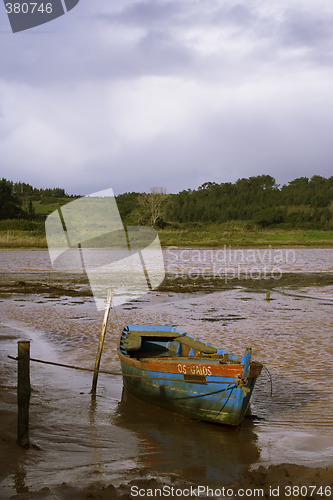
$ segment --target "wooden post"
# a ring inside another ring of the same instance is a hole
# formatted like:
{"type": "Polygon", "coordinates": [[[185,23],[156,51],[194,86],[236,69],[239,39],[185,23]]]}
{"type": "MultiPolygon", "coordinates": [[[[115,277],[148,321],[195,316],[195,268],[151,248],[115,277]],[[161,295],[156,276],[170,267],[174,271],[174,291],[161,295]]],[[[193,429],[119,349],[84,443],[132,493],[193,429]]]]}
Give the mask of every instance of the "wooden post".
{"type": "Polygon", "coordinates": [[[31,390],[30,383],[30,341],[18,341],[18,368],[17,391],[18,418],[17,439],[18,444],[22,447],[29,448],[29,414],[30,394],[31,390]]]}
{"type": "Polygon", "coordinates": [[[94,394],[96,393],[97,382],[102,352],[107,323],[111,306],[113,293],[109,291],[107,298],[106,308],[105,310],[101,333],[100,338],[95,364],[94,371],[92,387],[91,393],[94,394]]]}

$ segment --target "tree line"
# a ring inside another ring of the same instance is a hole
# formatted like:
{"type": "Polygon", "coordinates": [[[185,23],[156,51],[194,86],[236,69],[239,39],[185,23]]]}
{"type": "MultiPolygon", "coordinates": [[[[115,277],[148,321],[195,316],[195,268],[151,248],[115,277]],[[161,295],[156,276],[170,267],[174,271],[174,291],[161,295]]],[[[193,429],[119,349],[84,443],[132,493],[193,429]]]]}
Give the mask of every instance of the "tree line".
{"type": "MultiPolygon", "coordinates": [[[[206,182],[195,190],[188,189],[175,194],[166,195],[164,191],[156,190],[144,196],[152,199],[159,196],[162,202],[158,216],[155,220],[155,225],[161,227],[174,223],[224,223],[230,221],[251,221],[262,227],[276,226],[278,225],[293,228],[319,228],[324,229],[333,228],[333,177],[327,178],[316,175],[310,178],[302,177],[293,180],[285,185],[279,186],[274,178],[268,175],[262,175],[238,179],[235,183],[224,183],[206,182]]],[[[139,223],[141,218],[145,223],[149,218],[149,214],[142,209],[140,201],[141,193],[126,193],[117,197],[117,201],[120,212],[127,223],[139,223]]]]}
{"type": "Polygon", "coordinates": [[[35,219],[36,217],[34,206],[34,202],[38,201],[46,205],[51,203],[55,203],[66,198],[74,198],[66,194],[64,189],[60,188],[50,188],[42,189],[36,188],[27,183],[19,182],[15,183],[4,178],[0,179],[0,220],[9,219],[35,219]]]}
{"type": "MultiPolygon", "coordinates": [[[[250,221],[262,227],[281,226],[279,227],[333,229],[333,177],[326,178],[316,175],[310,178],[304,177],[297,178],[282,186],[278,185],[273,177],[265,175],[239,179],[233,183],[229,182],[225,183],[206,182],[194,190],[188,189],[175,194],[167,194],[164,188],[152,188],[149,193],[132,192],[121,194],[116,197],[118,207],[125,226],[141,224],[163,228],[169,225],[207,223],[223,223],[231,221],[250,221]]],[[[47,203],[58,201],[62,204],[74,197],[67,195],[62,188],[38,189],[24,183],[14,183],[3,178],[0,182],[0,219],[34,219],[34,202],[47,203]]]]}

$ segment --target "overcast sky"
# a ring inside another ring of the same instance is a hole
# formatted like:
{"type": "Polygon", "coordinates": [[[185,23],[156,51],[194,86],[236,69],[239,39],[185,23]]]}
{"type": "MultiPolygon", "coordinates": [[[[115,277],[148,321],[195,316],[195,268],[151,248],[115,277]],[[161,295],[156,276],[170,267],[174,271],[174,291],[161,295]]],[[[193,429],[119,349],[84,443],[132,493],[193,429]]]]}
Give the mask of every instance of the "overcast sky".
{"type": "Polygon", "coordinates": [[[327,0],[82,0],[67,14],[43,26],[12,34],[2,1],[0,5],[0,177],[29,183],[36,187],[63,187],[70,194],[88,194],[111,186],[117,194],[128,191],[147,191],[154,186],[163,186],[169,193],[196,187],[207,181],[227,182],[254,175],[271,174],[281,185],[299,176],[321,175],[327,177],[333,174],[333,1],[327,0]]]}

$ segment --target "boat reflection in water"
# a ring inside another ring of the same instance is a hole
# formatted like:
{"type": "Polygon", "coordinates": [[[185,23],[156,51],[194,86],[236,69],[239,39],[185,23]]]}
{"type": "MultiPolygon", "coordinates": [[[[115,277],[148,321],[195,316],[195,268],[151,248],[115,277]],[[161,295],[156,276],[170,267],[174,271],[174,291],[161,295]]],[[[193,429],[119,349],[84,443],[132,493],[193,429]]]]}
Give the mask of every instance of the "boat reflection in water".
{"type": "Polygon", "coordinates": [[[201,484],[227,484],[238,479],[242,471],[251,464],[257,462],[259,455],[259,450],[256,444],[257,437],[253,430],[253,423],[251,419],[245,418],[241,427],[223,426],[209,423],[196,421],[137,400],[123,390],[122,398],[112,420],[112,424],[134,432],[140,441],[139,466],[151,474],[157,473],[174,474],[179,478],[201,484]]]}

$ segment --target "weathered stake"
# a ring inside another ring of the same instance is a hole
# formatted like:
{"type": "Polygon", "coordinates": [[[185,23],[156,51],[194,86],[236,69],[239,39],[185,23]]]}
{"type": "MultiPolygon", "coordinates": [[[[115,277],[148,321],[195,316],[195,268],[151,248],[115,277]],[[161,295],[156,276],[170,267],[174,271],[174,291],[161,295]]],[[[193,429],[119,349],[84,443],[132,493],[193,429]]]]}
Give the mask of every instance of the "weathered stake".
{"type": "Polygon", "coordinates": [[[17,437],[17,443],[22,447],[28,448],[30,443],[29,442],[29,409],[31,388],[30,385],[30,341],[18,341],[18,368],[17,391],[18,418],[17,437]]]}
{"type": "Polygon", "coordinates": [[[112,300],[112,292],[109,292],[107,298],[106,308],[105,310],[101,333],[100,338],[97,354],[95,363],[93,379],[92,388],[91,393],[94,394],[96,393],[97,382],[102,352],[104,341],[107,323],[111,306],[112,300]]]}

